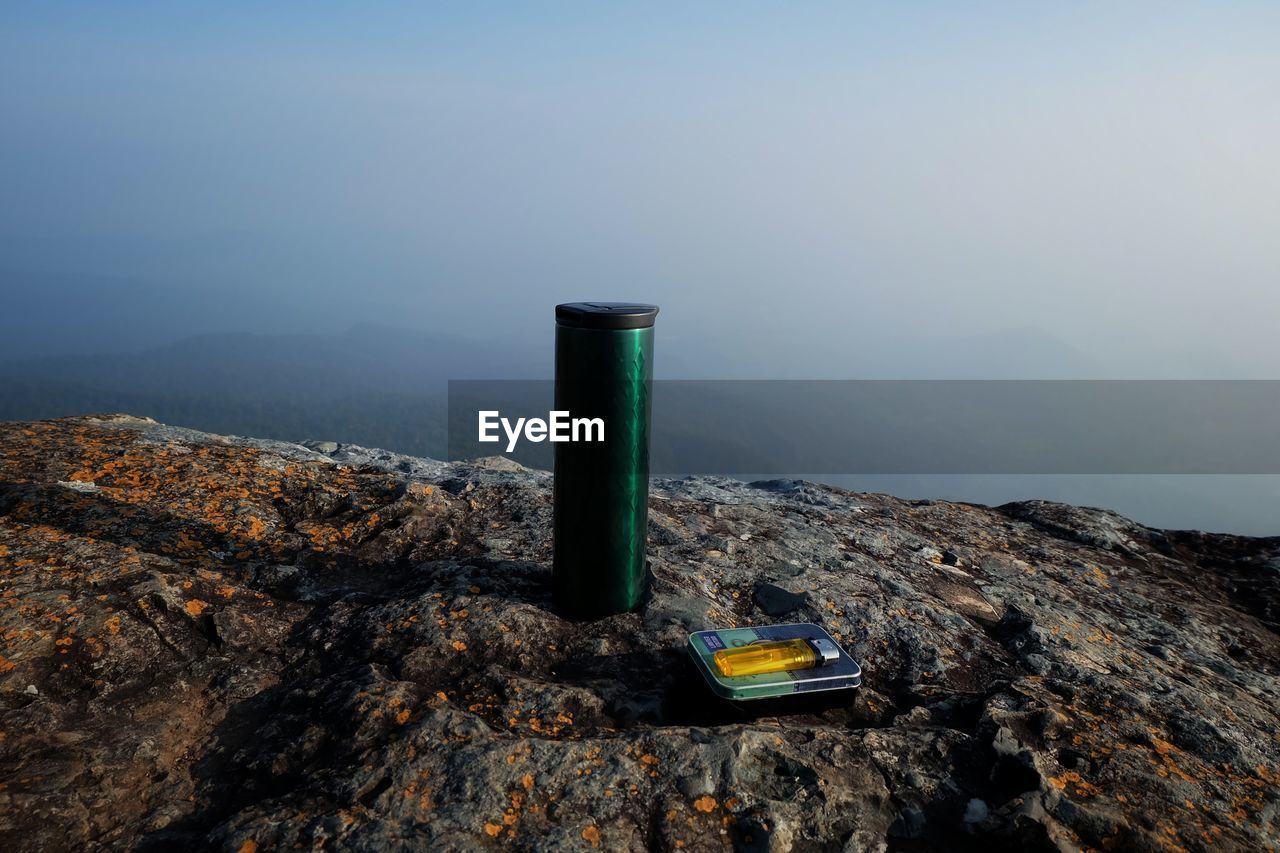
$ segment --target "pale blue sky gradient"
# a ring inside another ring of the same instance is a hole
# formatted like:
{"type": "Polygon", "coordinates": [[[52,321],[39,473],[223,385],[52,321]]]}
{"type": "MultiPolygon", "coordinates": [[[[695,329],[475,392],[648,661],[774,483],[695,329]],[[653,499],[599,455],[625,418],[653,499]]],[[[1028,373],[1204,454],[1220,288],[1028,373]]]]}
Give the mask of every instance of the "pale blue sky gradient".
{"type": "Polygon", "coordinates": [[[1249,375],[1277,373],[1276,322],[1280,308],[1280,3],[674,4],[488,4],[186,3],[76,4],[12,2],[0,9],[0,264],[7,269],[117,276],[191,294],[223,291],[246,306],[243,328],[339,328],[356,319],[506,336],[545,336],[552,303],[583,298],[644,299],[662,304],[665,339],[706,340],[705,358],[779,365],[781,374],[815,375],[814,364],[856,363],[861,349],[942,336],[1039,329],[1098,359],[1150,366],[1170,357],[1220,362],[1249,375]]]}

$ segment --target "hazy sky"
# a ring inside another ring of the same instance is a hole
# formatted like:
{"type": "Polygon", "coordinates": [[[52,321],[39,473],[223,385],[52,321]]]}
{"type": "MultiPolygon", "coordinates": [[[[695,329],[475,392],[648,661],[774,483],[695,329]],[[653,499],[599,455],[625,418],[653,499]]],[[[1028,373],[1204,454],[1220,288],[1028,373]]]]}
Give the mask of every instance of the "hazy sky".
{"type": "Polygon", "coordinates": [[[284,329],[368,320],[489,335],[546,334],[553,302],[575,299],[637,299],[661,303],[664,338],[707,333],[729,349],[737,339],[799,366],[809,358],[856,358],[858,343],[1036,327],[1104,359],[1181,350],[1240,364],[1280,366],[1280,3],[929,3],[519,4],[181,3],[6,3],[0,9],[0,263],[9,270],[100,274],[151,282],[181,294],[216,290],[244,303],[246,329],[267,318],[284,329]]]}

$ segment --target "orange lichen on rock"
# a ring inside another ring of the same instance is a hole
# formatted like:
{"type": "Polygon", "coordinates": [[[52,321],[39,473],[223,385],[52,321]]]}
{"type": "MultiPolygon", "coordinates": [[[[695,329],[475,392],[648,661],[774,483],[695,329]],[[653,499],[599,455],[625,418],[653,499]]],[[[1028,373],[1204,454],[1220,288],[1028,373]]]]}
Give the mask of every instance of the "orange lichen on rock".
{"type": "Polygon", "coordinates": [[[1048,783],[1058,790],[1066,790],[1070,784],[1073,793],[1081,797],[1087,798],[1096,796],[1102,793],[1100,789],[1082,778],[1077,771],[1068,771],[1060,775],[1047,778],[1048,783]]]}
{"type": "Polygon", "coordinates": [[[705,795],[696,799],[693,804],[695,809],[704,813],[709,813],[715,810],[718,804],[716,799],[709,795],[705,795]]]}
{"type": "Polygon", "coordinates": [[[599,829],[594,825],[590,825],[582,830],[581,837],[594,847],[599,847],[601,840],[601,835],[599,829]]]}
{"type": "Polygon", "coordinates": [[[1186,782],[1199,782],[1196,777],[1188,773],[1175,761],[1174,757],[1180,755],[1181,751],[1170,742],[1154,736],[1149,739],[1152,747],[1159,757],[1162,764],[1157,770],[1157,775],[1164,777],[1172,775],[1186,782]]]}
{"type": "Polygon", "coordinates": [[[199,599],[193,599],[185,602],[185,609],[188,614],[193,617],[199,617],[209,606],[207,602],[199,599]]]}

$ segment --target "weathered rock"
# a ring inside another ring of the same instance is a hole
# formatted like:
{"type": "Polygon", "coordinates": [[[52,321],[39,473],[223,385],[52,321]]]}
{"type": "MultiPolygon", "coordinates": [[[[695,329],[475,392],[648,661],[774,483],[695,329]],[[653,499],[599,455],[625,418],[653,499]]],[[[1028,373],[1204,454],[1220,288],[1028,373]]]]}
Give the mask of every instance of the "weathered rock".
{"type": "Polygon", "coordinates": [[[991,508],[944,502],[909,502],[786,480],[750,485],[713,477],[655,482],[651,507],[652,594],[639,612],[583,625],[559,618],[549,601],[550,476],[506,463],[449,464],[325,442],[300,445],[213,436],[121,416],[0,425],[0,844],[5,850],[180,849],[466,849],[507,844],[524,849],[879,849],[970,848],[1261,849],[1277,843],[1280,773],[1280,540],[1151,530],[1107,512],[1034,502],[991,508]],[[819,621],[864,664],[864,688],[836,699],[733,705],[714,699],[683,659],[685,634],[699,627],[769,623],[773,614],[819,621]]]}

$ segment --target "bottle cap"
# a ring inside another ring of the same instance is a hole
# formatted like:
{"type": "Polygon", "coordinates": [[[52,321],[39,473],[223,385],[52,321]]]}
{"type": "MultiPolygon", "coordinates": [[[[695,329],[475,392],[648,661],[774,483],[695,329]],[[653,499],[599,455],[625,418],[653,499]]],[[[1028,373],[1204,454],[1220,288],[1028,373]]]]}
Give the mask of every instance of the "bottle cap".
{"type": "Polygon", "coordinates": [[[578,328],[616,330],[649,328],[653,326],[659,309],[655,305],[636,303],[586,302],[557,304],[555,311],[557,324],[578,328]]]}

